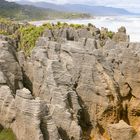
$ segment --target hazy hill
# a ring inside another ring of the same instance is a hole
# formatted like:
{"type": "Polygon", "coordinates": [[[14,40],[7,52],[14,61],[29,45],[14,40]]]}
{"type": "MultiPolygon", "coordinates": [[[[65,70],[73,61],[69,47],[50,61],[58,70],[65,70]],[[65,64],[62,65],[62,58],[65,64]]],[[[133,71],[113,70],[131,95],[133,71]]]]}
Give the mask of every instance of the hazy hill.
{"type": "Polygon", "coordinates": [[[67,11],[67,13],[54,10],[53,10],[49,8],[41,8],[30,5],[21,5],[14,2],[9,2],[4,0],[0,0],[0,17],[16,19],[21,20],[25,19],[28,20],[32,20],[49,19],[64,18],[68,19],[66,18],[87,18],[91,16],[89,14],[79,13],[70,13],[72,12],[68,13],[67,11]]]}
{"type": "Polygon", "coordinates": [[[33,5],[39,7],[45,8],[49,8],[60,11],[65,11],[76,12],[80,12],[89,13],[95,15],[129,15],[133,14],[126,10],[121,8],[106,7],[104,6],[92,6],[77,4],[68,4],[60,5],[44,2],[35,2],[23,1],[19,1],[20,4],[26,4],[33,5]]]}

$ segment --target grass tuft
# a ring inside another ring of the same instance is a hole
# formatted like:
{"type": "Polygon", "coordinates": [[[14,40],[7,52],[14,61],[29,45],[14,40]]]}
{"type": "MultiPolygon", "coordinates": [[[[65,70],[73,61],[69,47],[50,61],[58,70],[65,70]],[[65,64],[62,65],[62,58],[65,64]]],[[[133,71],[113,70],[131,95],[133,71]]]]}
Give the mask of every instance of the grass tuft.
{"type": "Polygon", "coordinates": [[[16,140],[16,137],[11,129],[3,129],[0,133],[0,140],[16,140]]]}

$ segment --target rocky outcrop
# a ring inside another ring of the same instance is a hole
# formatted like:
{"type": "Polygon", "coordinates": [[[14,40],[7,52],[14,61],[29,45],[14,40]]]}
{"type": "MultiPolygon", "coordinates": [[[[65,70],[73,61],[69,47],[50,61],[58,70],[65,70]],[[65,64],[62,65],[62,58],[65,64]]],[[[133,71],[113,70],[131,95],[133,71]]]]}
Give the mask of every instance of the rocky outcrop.
{"type": "Polygon", "coordinates": [[[128,35],[126,35],[126,31],[125,26],[124,28],[123,26],[119,28],[117,33],[113,36],[113,40],[118,43],[121,42],[129,42],[130,40],[128,35]]]}
{"type": "Polygon", "coordinates": [[[0,41],[0,52],[1,50],[0,57],[0,71],[5,78],[6,82],[6,83],[10,88],[12,90],[12,94],[15,94],[16,90],[17,89],[23,87],[22,82],[23,78],[22,80],[22,75],[21,68],[18,62],[16,55],[16,51],[14,47],[15,46],[11,47],[10,40],[9,41],[5,41],[6,38],[4,38],[2,37],[3,40],[0,41]]]}
{"type": "Polygon", "coordinates": [[[49,139],[51,140],[55,139],[58,140],[59,138],[58,132],[55,124],[49,114],[48,108],[46,102],[43,101],[38,98],[34,99],[29,90],[25,89],[18,90],[15,98],[16,116],[15,121],[12,125],[12,128],[16,135],[19,140],[29,139],[32,140],[45,140],[49,139]],[[52,133],[53,131],[53,135],[52,133]]]}
{"type": "Polygon", "coordinates": [[[111,139],[114,140],[139,140],[140,138],[137,134],[133,127],[128,125],[128,124],[121,120],[118,124],[115,124],[109,125],[109,132],[111,136],[111,139]]]}
{"type": "Polygon", "coordinates": [[[24,85],[22,71],[19,65],[18,59],[17,59],[15,51],[14,46],[12,46],[7,42],[1,39],[0,44],[0,52],[1,50],[0,57],[0,124],[4,127],[8,128],[12,128],[13,132],[15,133],[18,140],[24,140],[28,139],[33,140],[46,140],[50,139],[51,140],[55,140],[59,139],[59,136],[58,131],[54,122],[52,118],[49,113],[48,107],[46,102],[38,98],[34,98],[29,90],[25,88],[23,88],[24,85]]]}
{"type": "Polygon", "coordinates": [[[0,113],[0,124],[5,127],[10,127],[16,135],[18,140],[61,140],[90,140],[106,140],[110,139],[115,140],[134,140],[139,138],[140,132],[139,118],[140,114],[139,109],[139,88],[140,84],[139,79],[139,50],[140,43],[129,43],[125,28],[121,27],[118,31],[118,33],[114,33],[112,39],[108,38],[108,30],[103,27],[101,31],[91,25],[90,31],[86,28],[74,30],[73,28],[68,28],[57,30],[46,30],[43,36],[39,38],[30,56],[25,56],[23,51],[17,52],[15,50],[8,42],[1,38],[0,51],[0,104],[1,108],[0,113]]]}
{"type": "Polygon", "coordinates": [[[100,30],[97,28],[93,26],[91,27],[84,27],[76,29],[77,28],[69,27],[65,27],[58,29],[60,28],[50,30],[48,29],[45,30],[43,36],[44,37],[45,37],[52,41],[63,42],[66,40],[73,41],[77,41],[82,38],[94,38],[99,39],[100,35],[100,30]]]}

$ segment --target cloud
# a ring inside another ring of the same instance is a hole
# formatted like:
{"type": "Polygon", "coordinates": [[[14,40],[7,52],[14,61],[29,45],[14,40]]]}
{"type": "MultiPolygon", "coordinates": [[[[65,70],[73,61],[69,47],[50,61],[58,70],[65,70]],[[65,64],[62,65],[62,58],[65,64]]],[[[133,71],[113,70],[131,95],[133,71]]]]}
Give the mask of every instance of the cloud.
{"type": "MultiPolygon", "coordinates": [[[[130,0],[132,1],[128,0],[77,0],[79,1],[75,0],[27,0],[30,1],[35,1],[33,2],[43,1],[55,3],[61,4],[60,3],[62,4],[67,3],[75,3],[84,4],[91,5],[89,4],[96,5],[109,5],[112,6],[110,5],[119,6],[123,7],[121,6],[131,7],[140,5],[140,1],[138,0],[132,0],[134,1],[130,0]]],[[[20,1],[18,0],[7,0],[10,1],[20,1]]]]}
{"type": "MultiPolygon", "coordinates": [[[[94,5],[100,5],[107,6],[118,7],[127,9],[132,11],[136,10],[135,11],[139,10],[140,12],[140,0],[29,0],[27,1],[37,2],[42,1],[49,2],[57,4],[64,4],[68,3],[75,4],[79,4],[94,5]]],[[[20,1],[18,0],[7,0],[10,1],[20,1]]]]}
{"type": "MultiPolygon", "coordinates": [[[[79,1],[73,0],[27,0],[25,1],[38,2],[42,1],[49,2],[57,4],[68,4],[66,3],[75,4],[87,4],[87,6],[89,2],[90,3],[94,0],[77,0],[79,1]]],[[[21,1],[19,0],[6,0],[9,1],[21,1]]],[[[23,1],[25,0],[21,0],[23,1]]]]}

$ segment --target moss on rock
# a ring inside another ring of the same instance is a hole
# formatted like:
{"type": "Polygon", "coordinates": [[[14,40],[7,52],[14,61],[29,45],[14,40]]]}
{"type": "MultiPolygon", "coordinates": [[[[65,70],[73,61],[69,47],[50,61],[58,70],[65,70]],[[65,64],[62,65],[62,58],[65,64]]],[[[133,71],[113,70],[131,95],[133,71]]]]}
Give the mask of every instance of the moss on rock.
{"type": "Polygon", "coordinates": [[[0,133],[0,140],[16,140],[16,136],[15,135],[11,129],[3,129],[0,133]]]}

